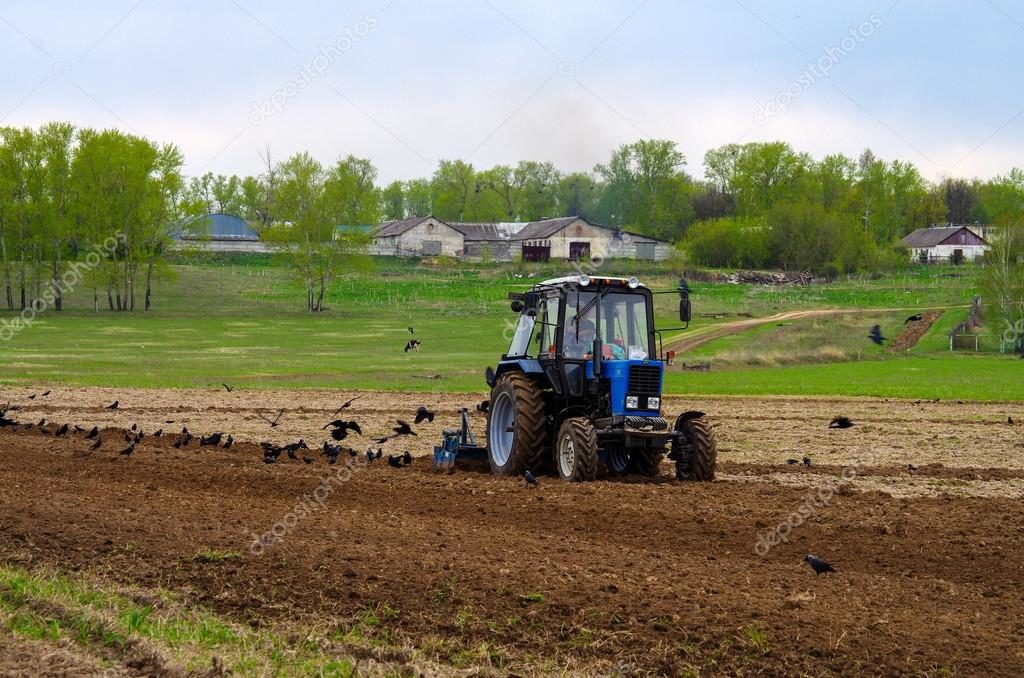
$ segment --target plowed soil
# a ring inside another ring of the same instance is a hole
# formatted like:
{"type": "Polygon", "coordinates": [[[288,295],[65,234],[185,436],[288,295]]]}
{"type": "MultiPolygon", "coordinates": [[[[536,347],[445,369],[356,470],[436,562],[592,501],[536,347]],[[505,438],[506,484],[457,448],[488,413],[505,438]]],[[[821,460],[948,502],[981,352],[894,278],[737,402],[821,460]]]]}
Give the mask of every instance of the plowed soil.
{"type": "MultiPolygon", "coordinates": [[[[1006,420],[1024,421],[1024,405],[857,400],[759,399],[667,400],[666,412],[700,408],[715,420],[720,444],[719,480],[711,484],[678,483],[667,466],[656,480],[614,479],[570,486],[546,475],[532,490],[520,480],[472,472],[438,475],[426,458],[444,427],[455,428],[457,411],[485,397],[366,393],[340,416],[359,421],[365,434],[351,440],[362,451],[400,418],[411,422],[418,404],[430,406],[438,417],[414,427],[419,435],[382,444],[385,454],[409,450],[416,457],[411,468],[394,469],[381,462],[328,466],[322,457],[264,465],[258,441],[290,442],[302,437],[315,449],[326,439],[321,428],[350,393],[57,390],[45,398],[12,391],[2,396],[22,405],[15,418],[102,427],[103,447],[92,453],[80,432],[57,438],[36,428],[0,431],[0,561],[27,567],[54,566],[64,571],[99,574],[134,587],[167,588],[234,620],[261,626],[341,626],[371,605],[383,604],[396,611],[381,622],[390,647],[416,647],[439,662],[491,673],[830,675],[1024,675],[1024,427],[1006,420]],[[151,436],[156,428],[177,433],[184,425],[197,435],[224,430],[240,441],[232,448],[173,448],[174,435],[151,436]],[[839,572],[817,577],[801,559],[810,552],[831,561],[839,572]],[[124,430],[135,424],[148,433],[131,456],[122,456],[124,430]],[[240,558],[210,563],[193,557],[206,549],[240,552],[240,558]],[[789,520],[786,540],[764,548],[767,533],[789,520]],[[855,420],[853,429],[829,430],[826,424],[838,413],[855,420]],[[272,428],[258,417],[284,409],[279,426],[272,428]],[[333,489],[312,509],[310,499],[325,482],[333,489]],[[795,521],[809,497],[829,497],[795,521]],[[258,542],[279,523],[277,539],[258,542]]],[[[0,673],[33,654],[31,647],[0,637],[0,673]]],[[[483,416],[473,412],[473,427],[482,436],[483,416]]]]}

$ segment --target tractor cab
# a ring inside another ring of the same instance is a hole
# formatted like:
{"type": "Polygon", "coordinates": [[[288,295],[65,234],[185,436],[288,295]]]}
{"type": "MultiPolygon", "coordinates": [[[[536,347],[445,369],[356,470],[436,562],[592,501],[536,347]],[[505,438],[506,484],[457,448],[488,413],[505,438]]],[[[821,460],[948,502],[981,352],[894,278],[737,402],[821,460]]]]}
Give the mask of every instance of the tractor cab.
{"type": "MultiPolygon", "coordinates": [[[[487,380],[492,389],[488,426],[488,451],[492,470],[504,474],[539,469],[551,457],[563,478],[574,480],[594,478],[599,457],[612,473],[639,472],[653,475],[669,442],[679,457],[686,456],[693,422],[704,415],[700,413],[681,414],[674,431],[661,415],[661,394],[665,364],[655,354],[654,293],[635,278],[592,277],[581,275],[543,281],[526,292],[510,294],[512,310],[519,314],[508,349],[494,369],[488,367],[487,380]]],[[[680,321],[690,322],[689,287],[680,281],[680,321]]],[[[690,457],[676,470],[680,477],[691,475],[690,457]]],[[[704,475],[708,474],[705,454],[704,475]]]]}

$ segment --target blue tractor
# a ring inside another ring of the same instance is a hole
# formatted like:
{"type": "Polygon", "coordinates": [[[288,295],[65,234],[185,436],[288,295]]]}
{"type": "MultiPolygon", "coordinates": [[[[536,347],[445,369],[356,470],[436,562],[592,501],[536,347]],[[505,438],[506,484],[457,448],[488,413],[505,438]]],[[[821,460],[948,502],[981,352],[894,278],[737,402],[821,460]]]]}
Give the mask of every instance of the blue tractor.
{"type": "MultiPolygon", "coordinates": [[[[654,355],[656,335],[652,291],[635,279],[579,275],[543,281],[524,293],[510,293],[512,311],[519,314],[510,345],[495,368],[487,367],[486,378],[491,390],[486,433],[487,458],[494,474],[517,475],[554,467],[561,478],[570,482],[594,480],[602,464],[611,475],[632,474],[656,476],[664,455],[674,462],[678,480],[714,480],[717,450],[714,429],[704,413],[693,411],[680,414],[671,425],[662,415],[661,398],[665,362],[654,355]]],[[[688,325],[691,315],[688,285],[682,280],[678,288],[680,321],[688,325]]]]}

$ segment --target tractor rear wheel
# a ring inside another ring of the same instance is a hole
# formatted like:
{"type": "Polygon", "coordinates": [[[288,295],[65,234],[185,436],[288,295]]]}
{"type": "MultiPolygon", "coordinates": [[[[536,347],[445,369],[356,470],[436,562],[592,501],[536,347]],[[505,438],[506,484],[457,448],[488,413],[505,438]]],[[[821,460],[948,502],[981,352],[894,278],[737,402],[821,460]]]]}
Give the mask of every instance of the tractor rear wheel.
{"type": "Polygon", "coordinates": [[[671,456],[676,462],[676,476],[678,480],[711,481],[715,480],[715,469],[717,458],[717,443],[714,429],[709,419],[702,415],[694,417],[683,414],[677,419],[676,430],[684,432],[686,440],[682,447],[679,443],[673,442],[673,451],[671,456]]]}
{"type": "Polygon", "coordinates": [[[573,482],[592,481],[596,476],[598,464],[598,446],[596,432],[590,420],[584,417],[573,417],[565,420],[560,427],[555,442],[556,465],[561,479],[573,482]]]}
{"type": "Polygon", "coordinates": [[[522,373],[514,372],[502,376],[491,391],[486,433],[488,456],[492,472],[499,475],[519,475],[528,470],[536,470],[542,467],[545,437],[545,418],[543,394],[537,385],[522,373]]]}

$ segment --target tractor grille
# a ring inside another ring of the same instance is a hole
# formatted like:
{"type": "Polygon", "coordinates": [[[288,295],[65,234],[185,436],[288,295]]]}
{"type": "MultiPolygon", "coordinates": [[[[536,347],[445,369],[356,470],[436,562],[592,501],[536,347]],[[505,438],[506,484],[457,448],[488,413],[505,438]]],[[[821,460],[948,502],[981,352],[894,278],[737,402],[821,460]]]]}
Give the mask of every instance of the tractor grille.
{"type": "Polygon", "coordinates": [[[632,395],[645,396],[652,396],[656,397],[660,396],[661,386],[661,368],[656,366],[632,365],[629,369],[628,388],[627,392],[632,395]]]}
{"type": "Polygon", "coordinates": [[[624,423],[627,430],[648,431],[664,431],[668,429],[668,423],[663,417],[653,417],[625,416],[624,423]]]}

